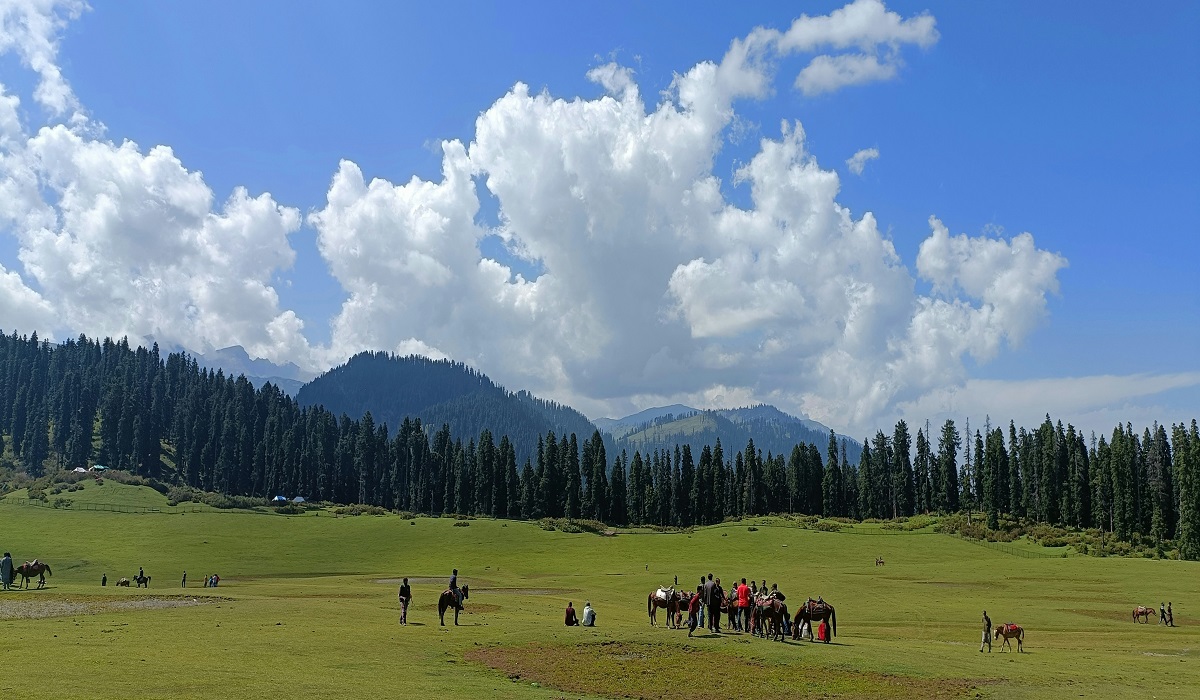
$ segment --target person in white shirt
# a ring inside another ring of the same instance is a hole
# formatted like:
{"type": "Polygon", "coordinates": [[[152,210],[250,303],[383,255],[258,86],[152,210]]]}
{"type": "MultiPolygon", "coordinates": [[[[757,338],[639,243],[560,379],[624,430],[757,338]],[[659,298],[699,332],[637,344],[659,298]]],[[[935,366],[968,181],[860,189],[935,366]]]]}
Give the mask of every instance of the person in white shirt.
{"type": "Polygon", "coordinates": [[[596,614],[594,608],[590,605],[590,601],[585,602],[585,607],[583,611],[583,617],[582,622],[583,626],[593,627],[595,624],[596,614]]]}

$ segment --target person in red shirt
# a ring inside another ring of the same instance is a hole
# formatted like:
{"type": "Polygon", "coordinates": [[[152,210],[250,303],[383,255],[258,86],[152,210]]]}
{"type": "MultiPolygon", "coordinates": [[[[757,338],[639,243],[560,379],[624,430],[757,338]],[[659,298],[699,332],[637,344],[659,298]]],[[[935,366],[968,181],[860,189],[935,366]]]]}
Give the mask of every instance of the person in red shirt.
{"type": "Polygon", "coordinates": [[[826,621],[822,620],[818,628],[818,640],[827,643],[830,641],[829,634],[829,627],[826,621]]]}
{"type": "Polygon", "coordinates": [[[751,592],[744,577],[736,589],[740,619],[740,625],[743,631],[750,631],[750,604],[751,592]]]}
{"type": "Polygon", "coordinates": [[[693,633],[696,629],[698,624],[698,618],[700,607],[700,594],[697,592],[691,596],[690,602],[688,604],[688,629],[689,627],[688,637],[692,637],[693,633]]]}
{"type": "Polygon", "coordinates": [[[580,624],[573,606],[573,602],[569,602],[565,612],[565,626],[577,626],[580,624]]]}

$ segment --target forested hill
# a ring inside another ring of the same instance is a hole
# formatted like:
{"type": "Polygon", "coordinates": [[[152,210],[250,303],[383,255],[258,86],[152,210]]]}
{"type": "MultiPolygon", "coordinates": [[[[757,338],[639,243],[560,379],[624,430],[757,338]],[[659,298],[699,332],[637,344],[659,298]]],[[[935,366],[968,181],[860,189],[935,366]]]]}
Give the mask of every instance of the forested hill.
{"type": "MultiPolygon", "coordinates": [[[[697,455],[704,445],[714,445],[718,440],[724,445],[744,446],[751,439],[764,454],[788,455],[796,445],[811,444],[824,446],[829,442],[830,430],[821,424],[794,417],[768,404],[744,408],[701,411],[680,406],[681,412],[664,414],[639,424],[609,420],[615,445],[629,452],[640,451],[644,454],[658,450],[671,450],[676,445],[688,444],[697,455]]],[[[863,447],[858,441],[838,435],[838,443],[844,443],[845,461],[858,462],[863,447]]]]}
{"type": "Polygon", "coordinates": [[[402,357],[383,352],[365,352],[354,356],[345,364],[332,369],[301,388],[296,398],[301,407],[321,406],[336,415],[345,414],[356,420],[369,411],[375,422],[387,424],[393,433],[405,420],[418,418],[433,430],[446,423],[454,435],[477,436],[487,429],[495,436],[507,435],[514,445],[519,463],[534,458],[538,439],[551,432],[564,436],[574,434],[581,440],[591,437],[597,428],[584,415],[569,407],[535,397],[525,391],[512,393],[493,383],[487,376],[460,363],[414,356],[402,357]]]}

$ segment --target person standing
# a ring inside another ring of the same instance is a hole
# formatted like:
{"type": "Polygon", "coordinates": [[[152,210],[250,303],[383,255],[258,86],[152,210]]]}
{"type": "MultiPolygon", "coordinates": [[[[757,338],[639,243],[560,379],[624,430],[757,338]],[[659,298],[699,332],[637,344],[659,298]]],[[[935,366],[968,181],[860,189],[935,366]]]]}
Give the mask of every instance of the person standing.
{"type": "Polygon", "coordinates": [[[1172,606],[1171,602],[1168,601],[1166,611],[1168,623],[1168,626],[1174,627],[1173,618],[1172,606]]]}
{"type": "Polygon", "coordinates": [[[741,619],[740,624],[744,632],[750,632],[750,590],[744,577],[736,588],[736,592],[738,603],[738,612],[741,619]]]}
{"type": "Polygon", "coordinates": [[[713,630],[713,601],[715,584],[713,581],[713,574],[709,572],[707,580],[704,584],[702,595],[702,603],[706,609],[708,619],[707,628],[711,633],[713,630]]]}
{"type": "Polygon", "coordinates": [[[721,607],[724,600],[724,591],[721,586],[720,579],[717,577],[713,591],[713,604],[710,612],[712,617],[711,621],[715,633],[720,633],[721,607]]]}
{"type": "Polygon", "coordinates": [[[186,569],[183,573],[182,578],[181,585],[182,589],[187,587],[187,574],[186,569]]]}
{"type": "Polygon", "coordinates": [[[14,570],[10,552],[4,552],[3,558],[0,561],[0,583],[2,583],[3,590],[10,590],[14,576],[14,570]]]}
{"type": "Polygon", "coordinates": [[[410,585],[407,577],[404,577],[398,592],[398,597],[401,608],[400,625],[406,625],[407,610],[412,597],[410,585]]]}
{"type": "Polygon", "coordinates": [[[102,573],[102,587],[106,586],[107,578],[106,573],[102,573]]]}
{"type": "Polygon", "coordinates": [[[983,633],[981,646],[979,650],[982,654],[984,645],[988,646],[988,652],[991,653],[991,643],[992,623],[985,609],[982,616],[983,627],[983,633]]]}
{"type": "Polygon", "coordinates": [[[1158,624],[1165,625],[1167,624],[1167,617],[1164,603],[1160,602],[1159,620],[1158,624]]]}

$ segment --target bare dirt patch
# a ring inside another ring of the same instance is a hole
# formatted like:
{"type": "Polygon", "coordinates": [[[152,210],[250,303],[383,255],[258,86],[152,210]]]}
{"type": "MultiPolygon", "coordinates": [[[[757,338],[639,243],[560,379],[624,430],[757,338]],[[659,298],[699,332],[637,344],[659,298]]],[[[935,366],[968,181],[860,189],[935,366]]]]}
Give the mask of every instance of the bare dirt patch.
{"type": "Polygon", "coordinates": [[[815,696],[825,698],[923,698],[942,699],[959,698],[986,682],[967,679],[930,679],[830,669],[803,663],[769,664],[722,653],[667,645],[612,642],[566,646],[535,644],[517,647],[496,647],[468,650],[466,658],[505,673],[513,681],[534,682],[566,692],[618,698],[654,698],[662,700],[726,700],[744,695],[747,687],[753,687],[756,700],[792,700],[797,697],[815,696]],[[708,675],[703,684],[695,683],[696,669],[720,668],[722,672],[708,675]]]}
{"type": "Polygon", "coordinates": [[[230,599],[211,597],[168,596],[148,596],[131,599],[118,599],[106,597],[41,597],[37,599],[17,600],[0,600],[0,620],[21,619],[34,619],[142,610],[164,609],[205,605],[230,599]]]}

